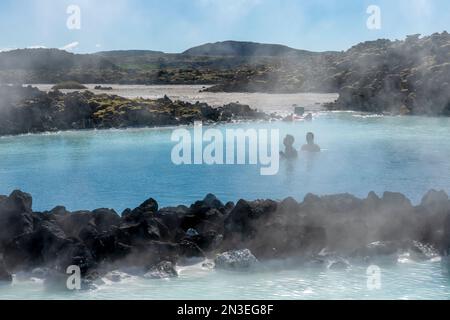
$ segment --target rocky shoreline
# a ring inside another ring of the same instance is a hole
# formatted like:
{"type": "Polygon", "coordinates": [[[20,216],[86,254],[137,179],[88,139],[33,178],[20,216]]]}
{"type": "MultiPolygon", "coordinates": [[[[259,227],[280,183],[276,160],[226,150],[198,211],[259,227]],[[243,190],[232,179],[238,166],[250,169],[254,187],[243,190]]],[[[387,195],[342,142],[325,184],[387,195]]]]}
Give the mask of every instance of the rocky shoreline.
{"type": "Polygon", "coordinates": [[[259,120],[270,119],[269,115],[251,108],[247,105],[232,103],[218,108],[214,108],[205,103],[191,103],[179,101],[173,101],[167,97],[157,100],[141,99],[143,98],[129,99],[114,95],[103,94],[97,95],[89,91],[69,93],[65,94],[57,90],[46,93],[30,86],[26,87],[18,86],[0,86],[0,95],[2,99],[0,103],[0,135],[9,135],[87,129],[100,129],[189,125],[196,121],[211,122],[226,122],[242,120],[259,120]]]}
{"type": "Polygon", "coordinates": [[[283,63],[242,71],[236,71],[232,77],[206,90],[212,92],[278,92],[282,93],[307,92],[339,93],[339,98],[333,103],[327,105],[328,110],[346,110],[404,115],[450,116],[450,34],[446,31],[421,38],[419,34],[409,36],[404,40],[391,41],[386,39],[365,42],[354,46],[347,51],[323,56],[317,56],[301,62],[289,60],[283,63]]]}
{"type": "Polygon", "coordinates": [[[132,267],[141,270],[144,276],[151,279],[177,276],[175,265],[191,259],[215,261],[205,267],[233,270],[245,270],[253,267],[261,261],[295,258],[301,264],[339,269],[347,267],[346,259],[352,258],[369,264],[379,257],[386,257],[397,261],[398,255],[407,252],[411,259],[420,261],[447,254],[450,247],[450,203],[448,195],[444,192],[431,191],[425,195],[420,205],[414,206],[403,194],[386,192],[381,198],[372,192],[363,200],[347,194],[320,197],[310,194],[300,203],[290,197],[282,201],[262,200],[252,201],[240,200],[236,203],[223,203],[212,194],[189,206],[159,208],[157,201],[150,198],[134,209],[127,209],[120,215],[112,209],[70,212],[61,206],[45,212],[33,212],[31,195],[20,191],[15,191],[8,196],[0,196],[0,281],[12,282],[12,274],[27,272],[46,279],[64,277],[69,266],[78,266],[87,285],[105,275],[132,267]]]}
{"type": "Polygon", "coordinates": [[[408,115],[450,116],[450,34],[444,31],[423,37],[419,34],[407,36],[404,40],[394,40],[382,39],[360,43],[343,52],[332,52],[314,53],[285,48],[277,54],[279,46],[269,46],[271,54],[267,56],[261,55],[261,50],[266,51],[268,45],[241,42],[211,44],[176,55],[152,52],[107,52],[91,55],[75,55],[53,49],[18,50],[0,53],[0,83],[49,83],[75,81],[82,83],[117,84],[213,84],[204,90],[209,92],[296,93],[339,93],[339,100],[328,105],[329,110],[350,110],[377,113],[386,113],[408,115]],[[149,64],[155,67],[148,70],[149,64]],[[216,52],[217,56],[209,53],[216,52]]]}

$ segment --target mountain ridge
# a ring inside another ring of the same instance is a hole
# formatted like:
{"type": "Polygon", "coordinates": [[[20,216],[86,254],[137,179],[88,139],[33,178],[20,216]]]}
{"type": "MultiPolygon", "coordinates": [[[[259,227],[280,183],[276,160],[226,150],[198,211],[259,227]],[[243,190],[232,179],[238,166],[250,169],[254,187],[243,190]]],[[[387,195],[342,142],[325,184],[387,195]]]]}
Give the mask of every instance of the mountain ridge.
{"type": "Polygon", "coordinates": [[[190,48],[182,53],[187,55],[206,56],[266,56],[273,57],[277,56],[298,55],[304,54],[309,55],[321,54],[321,53],[291,48],[285,45],[253,42],[247,41],[240,41],[228,40],[226,41],[221,41],[213,43],[208,43],[190,48]]]}
{"type": "Polygon", "coordinates": [[[242,42],[220,42],[192,48],[180,54],[159,54],[152,51],[121,51],[96,55],[77,55],[53,49],[33,49],[0,53],[0,82],[13,83],[57,83],[63,81],[77,81],[82,83],[117,84],[191,84],[214,85],[204,90],[214,92],[244,92],[289,93],[309,92],[322,93],[339,93],[339,99],[328,107],[334,110],[353,110],[378,113],[450,115],[450,36],[446,31],[426,36],[412,35],[403,40],[382,39],[360,43],[343,52],[316,53],[294,49],[284,46],[242,42]]]}
{"type": "Polygon", "coordinates": [[[65,55],[78,57],[85,56],[98,56],[103,57],[126,56],[156,55],[179,56],[184,55],[201,56],[236,57],[247,57],[251,56],[270,57],[296,55],[300,54],[313,55],[317,55],[331,53],[339,53],[336,51],[319,52],[293,48],[285,45],[273,43],[263,43],[248,41],[225,40],[212,43],[206,43],[192,47],[182,52],[176,53],[170,53],[158,50],[140,49],[133,49],[115,50],[101,51],[90,53],[75,53],[65,50],[54,48],[20,48],[4,51],[0,51],[0,59],[5,56],[27,52],[31,53],[42,54],[43,52],[52,53],[58,52],[65,55]]]}
{"type": "Polygon", "coordinates": [[[238,71],[247,71],[254,70],[261,66],[274,65],[285,59],[304,61],[327,54],[300,50],[277,44],[265,44],[253,42],[229,41],[212,44],[206,44],[189,49],[181,53],[165,53],[161,51],[145,50],[124,50],[102,51],[90,54],[77,54],[58,49],[37,48],[33,49],[18,49],[10,51],[0,52],[0,83],[48,83],[52,84],[67,81],[75,81],[87,83],[148,84],[218,84],[232,77],[238,71]],[[211,51],[205,53],[205,46],[211,51]]]}

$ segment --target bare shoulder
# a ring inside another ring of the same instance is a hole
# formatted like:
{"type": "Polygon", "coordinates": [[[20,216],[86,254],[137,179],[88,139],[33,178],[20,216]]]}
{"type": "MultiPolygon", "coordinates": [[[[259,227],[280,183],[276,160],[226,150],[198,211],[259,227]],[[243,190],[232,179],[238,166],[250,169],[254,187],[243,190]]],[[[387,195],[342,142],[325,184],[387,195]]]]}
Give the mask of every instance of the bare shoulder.
{"type": "Polygon", "coordinates": [[[302,146],[301,151],[304,152],[318,153],[322,151],[321,150],[320,146],[316,145],[311,145],[305,144],[307,145],[302,146]]]}

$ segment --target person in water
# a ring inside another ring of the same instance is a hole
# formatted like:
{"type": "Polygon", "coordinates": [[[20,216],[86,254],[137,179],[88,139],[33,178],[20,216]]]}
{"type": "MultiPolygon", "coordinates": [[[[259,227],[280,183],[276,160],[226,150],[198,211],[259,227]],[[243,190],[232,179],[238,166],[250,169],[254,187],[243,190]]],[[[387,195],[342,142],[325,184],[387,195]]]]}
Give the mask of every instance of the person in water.
{"type": "Polygon", "coordinates": [[[284,140],[285,151],[280,153],[281,156],[286,159],[294,159],[298,157],[298,153],[296,149],[294,148],[295,138],[291,135],[287,135],[284,140]]]}
{"type": "Polygon", "coordinates": [[[305,121],[313,121],[313,114],[312,113],[308,113],[305,117],[305,119],[304,117],[305,121]]]}
{"type": "Polygon", "coordinates": [[[304,152],[308,152],[315,153],[321,152],[321,147],[316,144],[315,143],[315,137],[313,133],[311,132],[309,132],[306,137],[307,142],[308,143],[304,145],[301,150],[304,152]]]}

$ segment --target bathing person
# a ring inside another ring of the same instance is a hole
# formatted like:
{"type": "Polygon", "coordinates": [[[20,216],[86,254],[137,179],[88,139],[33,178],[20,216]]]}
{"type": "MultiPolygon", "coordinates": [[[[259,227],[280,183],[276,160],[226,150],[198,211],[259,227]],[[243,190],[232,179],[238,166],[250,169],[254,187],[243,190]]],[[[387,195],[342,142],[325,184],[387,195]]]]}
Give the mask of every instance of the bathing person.
{"type": "Polygon", "coordinates": [[[313,119],[313,114],[312,113],[308,113],[305,117],[305,119],[304,117],[305,121],[312,121],[313,119]]]}
{"type": "Polygon", "coordinates": [[[306,152],[316,153],[321,152],[321,148],[316,144],[315,143],[314,138],[315,140],[315,137],[313,133],[309,132],[306,137],[307,143],[302,147],[301,151],[306,152]]]}
{"type": "Polygon", "coordinates": [[[280,153],[281,156],[286,159],[294,159],[298,157],[298,153],[296,149],[293,146],[295,139],[292,135],[287,135],[284,140],[285,151],[280,153]]]}
{"type": "Polygon", "coordinates": [[[283,119],[284,122],[293,122],[294,120],[294,114],[291,114],[289,115],[284,118],[283,119]]]}

